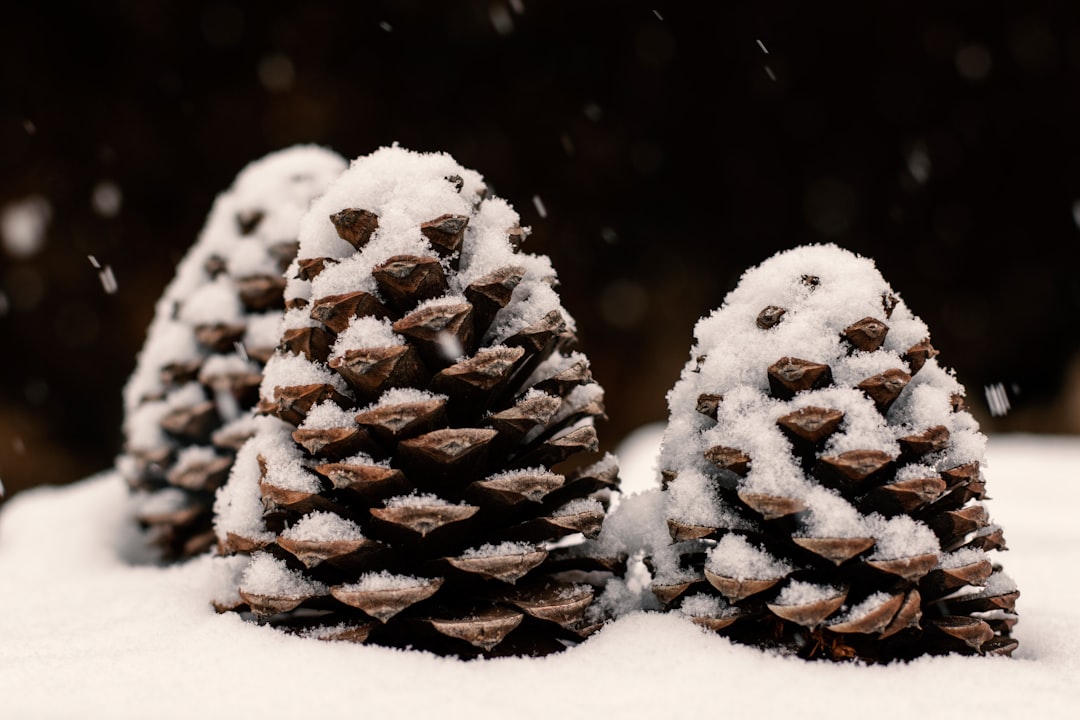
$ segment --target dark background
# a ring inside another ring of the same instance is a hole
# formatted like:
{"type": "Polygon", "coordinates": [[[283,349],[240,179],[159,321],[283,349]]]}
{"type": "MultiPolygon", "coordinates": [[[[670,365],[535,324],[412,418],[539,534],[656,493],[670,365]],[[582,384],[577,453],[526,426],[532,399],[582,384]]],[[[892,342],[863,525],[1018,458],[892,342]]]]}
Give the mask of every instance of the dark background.
{"type": "Polygon", "coordinates": [[[607,0],[519,0],[260,3],[133,0],[122,2],[11,4],[0,27],[0,207],[40,195],[52,210],[41,251],[22,258],[0,244],[0,473],[10,493],[34,484],[68,482],[109,466],[121,443],[121,387],[131,371],[156,299],[199,230],[214,198],[246,163],[290,143],[316,141],[352,158],[394,141],[414,150],[444,150],[483,174],[535,230],[526,249],[551,254],[597,377],[607,390],[610,420],[600,431],[607,449],[640,424],[666,417],[665,395],[687,357],[694,321],[720,304],[743,270],[779,250],[810,242],[834,242],[874,258],[890,283],[929,325],[944,364],[955,368],[984,427],[991,431],[1080,432],[1079,233],[1073,206],[1080,197],[1080,3],[985,2],[719,3],[607,0]],[[1002,418],[989,415],[983,387],[1002,382],[1014,409],[1002,418]],[[112,268],[120,289],[107,295],[87,255],[112,268]],[[123,193],[119,211],[91,200],[103,187],[123,193]],[[540,217],[532,197],[541,197],[548,217],[540,217]]]}

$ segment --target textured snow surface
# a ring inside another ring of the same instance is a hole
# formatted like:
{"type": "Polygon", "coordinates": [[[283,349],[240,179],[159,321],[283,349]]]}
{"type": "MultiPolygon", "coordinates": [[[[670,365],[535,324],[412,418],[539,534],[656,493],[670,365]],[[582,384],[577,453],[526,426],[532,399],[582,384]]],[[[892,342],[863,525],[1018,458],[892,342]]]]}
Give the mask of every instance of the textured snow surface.
{"type": "Polygon", "coordinates": [[[828,585],[821,585],[798,581],[791,581],[786,584],[773,602],[777,605],[782,606],[804,605],[836,597],[843,593],[841,589],[828,585]]]}
{"type": "Polygon", "coordinates": [[[722,617],[735,613],[735,609],[727,605],[725,601],[718,596],[703,594],[697,594],[685,598],[678,609],[679,612],[689,617],[722,617]]]}
{"type": "MultiPolygon", "coordinates": [[[[412,494],[392,497],[384,501],[384,507],[389,508],[414,507],[445,507],[453,504],[433,494],[427,493],[418,493],[414,491],[412,494]]],[[[465,504],[463,501],[458,504],[465,504]]]]}
{"type": "Polygon", "coordinates": [[[421,578],[413,576],[393,574],[387,571],[364,573],[357,582],[345,584],[341,587],[347,591],[355,591],[366,592],[386,590],[396,590],[412,588],[422,586],[430,582],[429,578],[421,578]]]}
{"type": "MultiPolygon", "coordinates": [[[[230,482],[218,492],[215,500],[213,521],[216,535],[223,540],[231,532],[241,537],[268,542],[274,537],[264,526],[262,517],[264,508],[262,504],[259,483],[261,475],[258,458],[260,450],[255,442],[247,442],[242,446],[230,471],[230,482]]],[[[281,423],[274,418],[256,417],[253,424],[276,424],[281,423]]]]}
{"type": "Polygon", "coordinates": [[[398,346],[406,344],[403,338],[392,331],[391,323],[387,320],[382,320],[371,317],[352,318],[346,330],[338,335],[331,354],[331,359],[342,356],[349,350],[378,348],[398,346]]]}
{"type": "Polygon", "coordinates": [[[305,598],[315,595],[324,595],[327,591],[326,586],[316,582],[307,580],[302,574],[287,567],[284,561],[262,552],[256,552],[245,570],[241,579],[240,587],[245,593],[264,594],[278,597],[305,598]]]}
{"type": "Polygon", "coordinates": [[[604,512],[603,506],[599,501],[594,498],[579,498],[568,503],[552,512],[552,517],[562,517],[587,512],[604,512]]]}
{"type": "Polygon", "coordinates": [[[316,511],[304,516],[293,526],[285,530],[281,536],[290,540],[315,542],[359,540],[364,537],[360,526],[349,520],[333,513],[316,511]]]}
{"type": "Polygon", "coordinates": [[[485,544],[477,548],[470,548],[461,553],[461,557],[467,559],[494,557],[517,554],[527,554],[535,551],[536,547],[532,544],[524,542],[517,542],[507,541],[497,545],[493,544],[485,544]]]}
{"type": "Polygon", "coordinates": [[[260,388],[260,396],[268,399],[273,398],[274,388],[300,386],[316,384],[330,384],[340,393],[348,395],[349,391],[343,379],[324,365],[317,362],[311,362],[302,356],[296,355],[276,354],[270,358],[264,370],[263,378],[260,388]]]}
{"type": "Polygon", "coordinates": [[[355,426],[354,417],[356,413],[342,409],[332,401],[328,400],[312,407],[299,427],[306,429],[319,429],[350,428],[355,426]]]}
{"type": "Polygon", "coordinates": [[[768,580],[785,576],[792,571],[793,567],[775,558],[761,548],[754,545],[741,536],[733,534],[727,534],[709,551],[706,569],[723,577],[741,580],[768,580]]]}
{"type": "MultiPolygon", "coordinates": [[[[834,719],[841,708],[865,708],[877,720],[925,718],[1075,718],[1080,699],[1080,581],[1071,569],[1080,533],[1074,510],[1080,503],[1080,487],[1071,481],[1080,465],[1080,438],[991,437],[988,447],[992,513],[1008,528],[1010,552],[1002,556],[1022,592],[1015,635],[1021,642],[1015,658],[925,657],[907,664],[881,667],[806,662],[732,644],[675,614],[636,613],[614,622],[582,645],[548,658],[463,662],[422,653],[295,638],[244,621],[236,614],[216,615],[209,605],[221,573],[236,572],[235,563],[203,557],[169,569],[130,563],[123,548],[136,546],[128,522],[130,498],[118,474],[103,474],[64,488],[43,488],[17,496],[0,509],[0,718],[278,718],[435,717],[466,720],[714,717],[770,719],[834,719]]],[[[642,430],[618,453],[629,474],[642,477],[654,466],[659,432],[642,430]]],[[[644,492],[623,500],[628,508],[657,494],[644,492]]]]}

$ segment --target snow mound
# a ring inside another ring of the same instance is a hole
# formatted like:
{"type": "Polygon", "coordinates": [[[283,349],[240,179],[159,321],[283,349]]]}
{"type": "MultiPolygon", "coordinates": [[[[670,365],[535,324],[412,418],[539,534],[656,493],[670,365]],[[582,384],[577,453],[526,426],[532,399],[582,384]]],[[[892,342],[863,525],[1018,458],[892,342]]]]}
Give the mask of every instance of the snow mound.
{"type": "MultiPolygon", "coordinates": [[[[1070,476],[1080,464],[1080,442],[1075,438],[993,436],[988,445],[997,514],[1010,530],[1009,571],[1024,588],[1017,658],[929,657],[886,667],[797,662],[705,632],[677,613],[629,613],[581,645],[544,659],[506,658],[468,663],[427,653],[337,642],[316,642],[248,624],[233,614],[216,614],[209,602],[222,575],[240,575],[248,558],[203,556],[173,567],[132,566],[126,553],[132,544],[128,490],[117,473],[106,473],[63,488],[43,487],[17,495],[0,508],[0,668],[0,709],[10,718],[83,717],[188,719],[251,716],[275,720],[305,716],[340,719],[356,716],[356,678],[364,677],[364,712],[389,719],[438,715],[486,720],[596,717],[601,714],[627,718],[714,714],[717,693],[733,713],[769,720],[790,719],[793,706],[808,720],[834,718],[838,695],[857,707],[872,707],[877,720],[954,716],[1072,718],[1080,701],[1080,607],[1071,600],[1080,590],[1076,575],[1059,569],[1069,567],[1080,533],[1072,512],[1080,501],[1080,485],[1053,480],[1070,476]],[[267,667],[297,666],[319,679],[319,692],[263,692],[267,667]],[[975,688],[968,693],[912,693],[911,687],[975,688]],[[557,688],[542,703],[524,702],[538,687],[557,688]]],[[[642,458],[636,471],[648,472],[658,452],[657,436],[646,434],[619,450],[624,466],[631,455],[642,458]]],[[[683,607],[685,615],[717,616],[725,610],[714,598],[693,596],[683,607]]],[[[950,555],[949,564],[975,562],[981,555],[950,555]]]]}

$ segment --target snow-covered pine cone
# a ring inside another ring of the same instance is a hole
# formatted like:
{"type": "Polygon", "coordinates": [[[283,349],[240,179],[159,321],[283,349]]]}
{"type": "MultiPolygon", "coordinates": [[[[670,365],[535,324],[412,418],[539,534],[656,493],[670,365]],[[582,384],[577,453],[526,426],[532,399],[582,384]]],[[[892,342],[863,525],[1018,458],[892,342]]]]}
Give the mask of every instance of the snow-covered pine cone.
{"type": "Polygon", "coordinates": [[[218,196],[199,237],[178,266],[176,275],[159,300],[134,372],[124,390],[124,449],[117,466],[137,494],[137,520],[151,530],[151,538],[167,560],[189,557],[210,548],[215,541],[210,517],[215,493],[227,477],[238,448],[253,431],[252,420],[264,363],[275,349],[284,308],[282,274],[296,255],[299,221],[311,203],[347,166],[336,153],[316,146],[295,146],[268,155],[244,168],[227,191],[218,196]]]}
{"type": "Polygon", "coordinates": [[[964,388],[936,362],[926,327],[888,286],[872,262],[830,245],[785,251],[746,273],[720,309],[697,324],[691,358],[669,396],[670,414],[659,465],[666,489],[666,517],[674,543],[655,557],[654,593],[663,604],[740,642],[786,649],[806,657],[881,661],[947,652],[1009,654],[1017,646],[1009,632],[1015,621],[1016,588],[987,552],[1005,549],[1001,528],[991,523],[982,501],[985,438],[963,405],[964,388]]]}
{"type": "Polygon", "coordinates": [[[517,251],[527,233],[506,201],[489,196],[480,176],[444,154],[419,154],[394,146],[361,158],[316,202],[302,224],[299,256],[288,272],[287,309],[279,351],[268,363],[261,391],[259,430],[244,448],[215,508],[215,526],[223,553],[236,553],[237,575],[216,604],[319,637],[422,648],[461,656],[547,653],[586,636],[597,624],[594,587],[582,580],[601,582],[612,563],[562,546],[598,534],[618,472],[613,456],[596,459],[595,419],[603,416],[602,389],[592,379],[587,358],[574,350],[574,325],[553,288],[555,275],[548,258],[517,251]]]}

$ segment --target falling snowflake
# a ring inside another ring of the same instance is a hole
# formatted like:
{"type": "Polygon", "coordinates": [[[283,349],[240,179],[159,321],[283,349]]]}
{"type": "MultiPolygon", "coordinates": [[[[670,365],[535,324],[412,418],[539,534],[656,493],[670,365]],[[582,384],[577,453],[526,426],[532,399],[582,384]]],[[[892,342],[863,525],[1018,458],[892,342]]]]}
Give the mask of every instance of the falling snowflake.
{"type": "Polygon", "coordinates": [[[547,217],[547,210],[542,200],[539,195],[535,195],[532,197],[532,201],[538,213],[542,219],[547,217]]]}
{"type": "Polygon", "coordinates": [[[992,416],[997,417],[1005,416],[1010,411],[1011,407],[1007,392],[1003,383],[997,383],[985,386],[984,391],[988,407],[992,416]]]}

